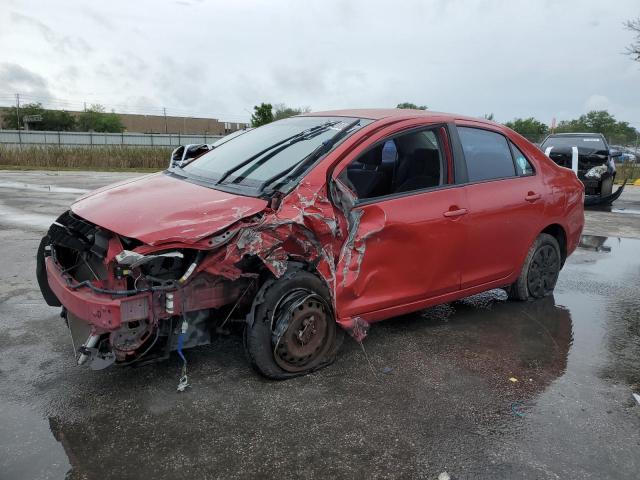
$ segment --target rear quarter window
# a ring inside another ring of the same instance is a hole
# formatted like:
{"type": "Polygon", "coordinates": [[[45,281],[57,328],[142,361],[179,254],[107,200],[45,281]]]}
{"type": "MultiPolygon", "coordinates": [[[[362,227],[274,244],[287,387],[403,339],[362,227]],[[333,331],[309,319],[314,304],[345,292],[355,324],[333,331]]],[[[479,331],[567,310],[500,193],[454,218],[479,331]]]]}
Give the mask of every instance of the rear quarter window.
{"type": "Polygon", "coordinates": [[[457,127],[466,162],[469,182],[473,182],[504,178],[517,176],[509,146],[505,137],[497,133],[476,128],[464,127],[457,127]]]}
{"type": "Polygon", "coordinates": [[[527,176],[536,174],[533,167],[529,161],[519,148],[513,143],[509,142],[512,150],[516,171],[517,176],[527,176]]]}

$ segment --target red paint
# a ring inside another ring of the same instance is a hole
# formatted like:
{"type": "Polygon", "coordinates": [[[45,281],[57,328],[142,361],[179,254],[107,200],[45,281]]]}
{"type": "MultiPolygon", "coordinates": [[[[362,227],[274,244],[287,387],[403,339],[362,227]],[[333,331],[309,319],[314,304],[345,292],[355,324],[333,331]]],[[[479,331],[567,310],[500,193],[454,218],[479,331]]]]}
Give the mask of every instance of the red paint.
{"type": "MultiPolygon", "coordinates": [[[[583,226],[582,185],[571,171],[557,166],[533,145],[514,132],[492,122],[439,113],[404,110],[349,110],[330,114],[376,119],[354,134],[323,159],[273,211],[264,200],[234,195],[159,174],[87,195],[71,207],[74,213],[104,228],[145,243],[136,250],[143,253],[169,248],[198,248],[212,251],[180,293],[188,299],[189,310],[219,306],[235,301],[249,278],[255,278],[255,272],[243,272],[238,263],[244,256],[258,257],[276,278],[283,274],[290,259],[312,263],[330,288],[339,324],[350,328],[512,283],[517,277],[529,247],[540,232],[550,225],[559,224],[566,234],[568,255],[576,248],[583,226]],[[536,170],[536,175],[470,184],[454,184],[455,151],[446,142],[445,153],[449,168],[448,186],[353,206],[350,192],[336,180],[341,170],[369,146],[403,130],[430,125],[443,125],[438,134],[451,140],[448,130],[454,124],[482,127],[505,135],[523,151],[536,170]],[[223,231],[230,232],[230,240],[215,246],[209,240],[223,231]],[[330,199],[328,179],[341,198],[330,199]]],[[[106,330],[119,325],[119,301],[81,289],[70,293],[51,261],[47,262],[49,280],[56,294],[75,315],[106,330]],[[96,321],[94,311],[110,309],[112,322],[96,321]]],[[[168,315],[160,306],[155,316],[168,315]]],[[[315,112],[316,117],[330,113],[315,112]]]]}
{"type": "MultiPolygon", "coordinates": [[[[53,261],[52,257],[47,257],[46,262],[48,281],[53,291],[64,306],[77,317],[90,323],[102,331],[118,330],[122,322],[145,319],[155,322],[160,318],[167,318],[171,315],[166,312],[165,296],[162,292],[145,293],[124,297],[120,297],[96,293],[87,289],[71,289],[68,285],[76,283],[63,273],[62,269],[53,261]]],[[[239,296],[245,284],[233,283],[221,278],[216,278],[203,273],[183,288],[175,292],[174,309],[172,313],[178,315],[182,313],[221,307],[235,301],[239,296]]]]}
{"type": "Polygon", "coordinates": [[[266,201],[254,198],[239,196],[204,187],[158,173],[86,195],[72,205],[72,211],[79,216],[97,225],[124,236],[137,239],[151,245],[176,241],[183,243],[192,243],[205,236],[223,229],[244,217],[252,215],[264,209],[266,201]]]}

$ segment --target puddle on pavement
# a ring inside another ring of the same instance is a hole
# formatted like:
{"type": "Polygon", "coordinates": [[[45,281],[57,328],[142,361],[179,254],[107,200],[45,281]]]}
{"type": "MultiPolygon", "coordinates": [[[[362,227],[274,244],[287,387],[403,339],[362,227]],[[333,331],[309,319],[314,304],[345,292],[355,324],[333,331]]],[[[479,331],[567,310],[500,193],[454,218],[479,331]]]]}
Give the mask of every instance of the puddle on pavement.
{"type": "Polygon", "coordinates": [[[48,423],[37,412],[12,402],[2,401],[0,405],[0,478],[7,479],[42,479],[46,478],[57,479],[65,478],[65,474],[70,470],[71,466],[62,444],[58,442],[61,438],[54,438],[51,419],[48,423]],[[14,461],[19,458],[19,462],[14,461]]]}
{"type": "Polygon", "coordinates": [[[602,206],[595,206],[585,207],[585,211],[602,212],[606,212],[637,215],[640,215],[640,210],[632,208],[620,207],[613,205],[606,205],[602,206]]]}
{"type": "Polygon", "coordinates": [[[5,181],[0,181],[0,188],[37,191],[42,192],[61,193],[65,193],[81,195],[90,191],[89,190],[69,187],[62,187],[54,185],[33,184],[21,182],[5,181]]]}
{"type": "Polygon", "coordinates": [[[56,218],[56,216],[33,213],[29,213],[6,205],[0,201],[0,226],[6,226],[22,228],[39,231],[47,231],[51,224],[56,218]]]}
{"type": "Polygon", "coordinates": [[[610,211],[614,213],[622,213],[631,214],[640,215],[640,210],[633,209],[619,208],[612,208],[610,211]]]}
{"type": "MultiPolygon", "coordinates": [[[[640,241],[584,235],[578,249],[564,268],[555,295],[533,302],[509,302],[503,290],[495,290],[415,314],[374,325],[365,344],[373,362],[383,361],[394,374],[382,377],[377,392],[384,397],[394,381],[402,380],[402,390],[421,398],[427,395],[437,409],[439,396],[473,398],[476,392],[458,390],[466,376],[477,380],[479,389],[493,389],[497,403],[490,407],[506,416],[486,420],[496,432],[516,419],[508,409],[512,404],[528,415],[539,401],[538,416],[528,423],[534,434],[572,427],[572,422],[554,428],[552,416],[566,403],[579,402],[586,418],[593,412],[588,402],[601,390],[614,383],[622,383],[631,400],[633,391],[640,392],[640,296],[638,290],[640,275],[640,241]],[[411,382],[414,374],[424,377],[442,375],[438,393],[430,396],[421,391],[413,392],[411,382]],[[434,361],[440,364],[433,369],[428,366],[434,361]]],[[[80,473],[93,464],[95,449],[86,444],[86,437],[99,438],[105,468],[121,461],[121,455],[106,447],[129,440],[103,427],[110,421],[128,423],[127,413],[98,405],[85,420],[65,420],[63,410],[54,419],[45,420],[13,403],[0,404],[0,452],[6,458],[20,458],[19,462],[10,462],[3,468],[6,478],[37,478],[44,467],[62,473],[51,477],[60,479],[71,463],[80,473]]],[[[287,402],[306,404],[310,400],[295,391],[304,387],[292,381],[273,385],[274,402],[278,387],[287,388],[287,402]]],[[[337,373],[326,370],[314,375],[321,391],[331,391],[333,395],[345,395],[330,388],[337,373]]],[[[144,414],[151,426],[132,426],[128,433],[135,436],[155,435],[154,414],[147,410],[144,414]]],[[[345,376],[368,374],[369,367],[363,363],[340,367],[345,376]]],[[[243,397],[266,395],[260,388],[264,381],[244,383],[243,397]]],[[[219,388],[235,390],[236,382],[221,375],[219,388]]],[[[127,393],[118,392],[113,405],[128,397],[127,393]]],[[[375,416],[380,412],[373,401],[373,410],[362,415],[375,416]]],[[[254,422],[236,417],[241,432],[243,421],[254,422]]],[[[573,409],[562,420],[573,419],[573,409]]],[[[561,439],[567,434],[564,430],[556,433],[561,439]]],[[[271,402],[268,396],[259,402],[271,402]]]]}
{"type": "Polygon", "coordinates": [[[566,288],[562,288],[555,298],[570,307],[574,321],[574,330],[578,341],[572,352],[584,365],[592,367],[600,377],[617,382],[625,382],[635,393],[640,391],[640,277],[640,240],[584,235],[571,267],[574,272],[566,288]]]}

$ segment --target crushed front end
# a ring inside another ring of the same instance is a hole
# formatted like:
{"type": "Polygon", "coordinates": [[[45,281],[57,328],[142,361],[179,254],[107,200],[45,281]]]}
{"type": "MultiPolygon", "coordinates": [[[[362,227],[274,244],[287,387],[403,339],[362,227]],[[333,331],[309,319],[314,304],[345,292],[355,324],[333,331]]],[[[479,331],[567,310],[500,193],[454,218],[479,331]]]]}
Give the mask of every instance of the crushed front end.
{"type": "Polygon", "coordinates": [[[43,295],[48,304],[62,306],[62,315],[68,325],[79,364],[86,364],[93,369],[101,369],[113,364],[121,365],[166,358],[171,351],[209,343],[216,324],[211,318],[226,318],[230,306],[235,307],[241,296],[252,284],[251,275],[244,275],[232,281],[221,276],[208,273],[203,269],[208,251],[191,248],[152,248],[136,240],[121,236],[95,225],[68,211],[59,217],[42,240],[38,254],[37,277],[43,295]]]}

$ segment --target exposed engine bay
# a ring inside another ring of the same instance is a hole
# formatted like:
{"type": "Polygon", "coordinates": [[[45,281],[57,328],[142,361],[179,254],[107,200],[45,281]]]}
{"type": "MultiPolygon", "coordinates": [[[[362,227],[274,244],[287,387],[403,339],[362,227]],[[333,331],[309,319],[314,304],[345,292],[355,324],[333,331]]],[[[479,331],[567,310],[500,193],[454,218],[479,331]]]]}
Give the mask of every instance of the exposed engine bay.
{"type": "MultiPolygon", "coordinates": [[[[68,211],[58,218],[42,241],[38,258],[37,278],[48,305],[62,305],[60,300],[47,279],[47,269],[58,271],[68,289],[75,292],[92,292],[97,303],[89,304],[66,297],[62,313],[71,333],[74,349],[79,352],[78,364],[86,364],[93,369],[101,369],[115,363],[121,365],[167,358],[171,351],[209,343],[213,329],[218,325],[209,321],[213,310],[217,319],[228,318],[224,307],[235,302],[251,284],[250,277],[233,283],[203,272],[192,280],[192,275],[205,257],[205,252],[192,249],[173,249],[145,255],[132,250],[142,245],[139,241],[116,235],[92,224],[68,211]],[[106,295],[112,299],[111,303],[102,300],[106,295]],[[91,325],[86,320],[88,313],[92,316],[91,325]]],[[[237,312],[247,311],[244,304],[237,312]]]]}

